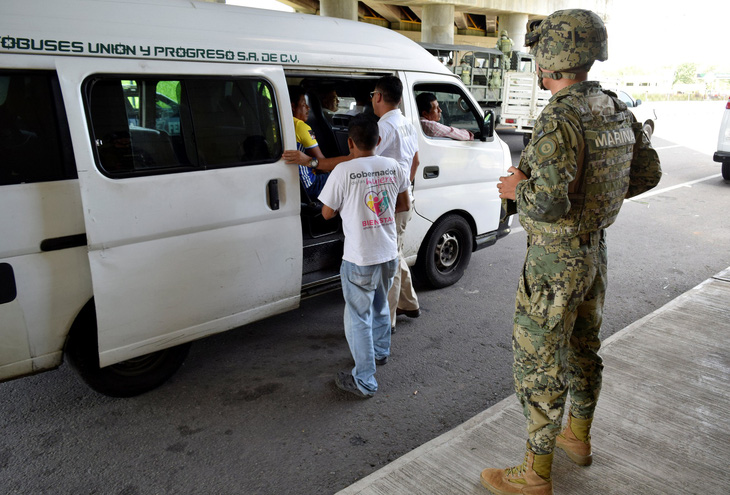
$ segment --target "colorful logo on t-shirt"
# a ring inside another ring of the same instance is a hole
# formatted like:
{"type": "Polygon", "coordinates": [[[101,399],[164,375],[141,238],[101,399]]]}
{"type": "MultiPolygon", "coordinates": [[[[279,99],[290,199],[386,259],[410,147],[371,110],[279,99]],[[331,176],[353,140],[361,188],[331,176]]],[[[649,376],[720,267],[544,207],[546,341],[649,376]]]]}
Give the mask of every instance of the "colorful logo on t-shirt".
{"type": "Polygon", "coordinates": [[[368,208],[372,211],[379,217],[383,215],[387,211],[389,204],[389,200],[388,195],[386,189],[378,193],[372,190],[367,192],[364,199],[366,204],[368,208]]]}

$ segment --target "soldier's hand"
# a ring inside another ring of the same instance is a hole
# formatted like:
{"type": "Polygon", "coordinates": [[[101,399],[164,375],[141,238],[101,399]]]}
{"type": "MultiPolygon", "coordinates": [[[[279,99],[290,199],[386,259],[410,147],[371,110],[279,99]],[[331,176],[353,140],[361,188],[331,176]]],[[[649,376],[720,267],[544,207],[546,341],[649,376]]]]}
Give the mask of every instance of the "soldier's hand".
{"type": "Polygon", "coordinates": [[[503,199],[508,199],[515,200],[515,190],[518,183],[527,178],[523,172],[513,166],[508,169],[511,175],[500,177],[497,186],[499,193],[499,197],[503,199]]]}

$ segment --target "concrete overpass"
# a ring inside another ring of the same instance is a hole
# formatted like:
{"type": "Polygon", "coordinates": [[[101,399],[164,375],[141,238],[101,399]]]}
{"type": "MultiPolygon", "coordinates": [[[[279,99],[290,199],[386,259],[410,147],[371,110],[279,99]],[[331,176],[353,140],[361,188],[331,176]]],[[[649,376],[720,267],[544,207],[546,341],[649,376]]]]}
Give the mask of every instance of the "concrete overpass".
{"type": "Polygon", "coordinates": [[[543,18],[557,10],[568,8],[582,8],[593,10],[607,22],[612,0],[389,0],[277,0],[283,4],[290,6],[298,12],[354,20],[376,24],[392,29],[418,42],[473,45],[485,47],[495,47],[500,30],[506,29],[514,42],[515,49],[522,50],[528,21],[543,18]]]}

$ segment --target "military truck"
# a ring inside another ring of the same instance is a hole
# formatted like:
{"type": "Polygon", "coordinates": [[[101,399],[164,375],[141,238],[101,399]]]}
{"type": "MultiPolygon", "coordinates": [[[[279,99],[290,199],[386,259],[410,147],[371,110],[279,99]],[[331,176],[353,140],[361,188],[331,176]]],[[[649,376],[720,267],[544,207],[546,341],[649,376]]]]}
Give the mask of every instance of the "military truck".
{"type": "Polygon", "coordinates": [[[432,43],[418,43],[438,59],[452,72],[459,76],[480,105],[485,110],[492,110],[498,120],[503,98],[503,77],[504,73],[503,62],[504,53],[496,49],[467,45],[438,44],[432,43]]]}
{"type": "Polygon", "coordinates": [[[537,116],[547,104],[551,95],[550,92],[539,88],[537,76],[534,70],[530,72],[510,71],[505,72],[504,93],[505,97],[502,101],[500,123],[503,128],[507,127],[513,128],[515,132],[523,134],[523,141],[525,145],[529,142],[537,116]]]}

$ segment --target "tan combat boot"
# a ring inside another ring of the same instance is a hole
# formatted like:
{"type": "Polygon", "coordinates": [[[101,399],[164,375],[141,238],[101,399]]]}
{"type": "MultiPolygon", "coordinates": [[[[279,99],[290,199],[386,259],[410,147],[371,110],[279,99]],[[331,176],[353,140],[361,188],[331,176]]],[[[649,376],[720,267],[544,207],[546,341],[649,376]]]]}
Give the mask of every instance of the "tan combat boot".
{"type": "Polygon", "coordinates": [[[562,449],[573,462],[581,466],[587,466],[592,464],[592,454],[589,431],[593,419],[578,419],[569,414],[567,424],[563,431],[556,437],[556,447],[562,449]]]}
{"type": "Polygon", "coordinates": [[[552,481],[550,477],[553,454],[537,455],[532,452],[528,446],[523,464],[508,469],[496,469],[492,468],[483,470],[481,474],[481,484],[494,495],[553,495],[552,481]]]}

